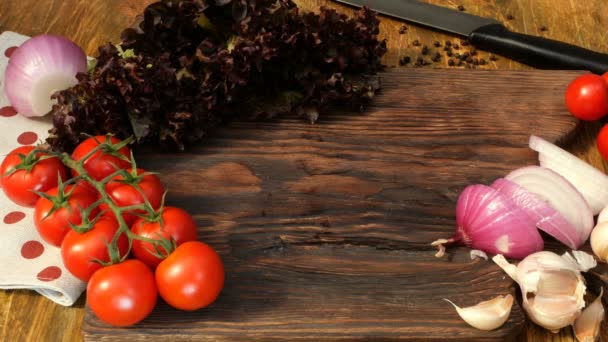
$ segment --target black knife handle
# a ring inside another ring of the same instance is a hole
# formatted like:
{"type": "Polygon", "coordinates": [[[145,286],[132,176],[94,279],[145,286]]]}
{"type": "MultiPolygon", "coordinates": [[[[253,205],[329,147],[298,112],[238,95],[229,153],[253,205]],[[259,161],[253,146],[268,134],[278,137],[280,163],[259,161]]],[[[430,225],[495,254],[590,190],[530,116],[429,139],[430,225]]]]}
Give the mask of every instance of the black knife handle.
{"type": "Polygon", "coordinates": [[[597,74],[602,74],[608,71],[608,55],[599,53],[576,46],[549,39],[512,32],[500,24],[493,24],[478,28],[470,34],[469,39],[473,45],[483,50],[489,51],[540,69],[563,69],[588,70],[597,74]]]}

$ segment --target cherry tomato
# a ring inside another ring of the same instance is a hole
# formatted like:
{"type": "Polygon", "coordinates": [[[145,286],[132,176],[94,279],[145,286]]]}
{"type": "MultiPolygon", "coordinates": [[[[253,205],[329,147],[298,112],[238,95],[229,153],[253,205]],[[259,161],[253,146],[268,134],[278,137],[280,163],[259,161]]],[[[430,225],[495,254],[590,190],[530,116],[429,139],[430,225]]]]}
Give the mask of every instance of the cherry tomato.
{"type": "Polygon", "coordinates": [[[566,91],[565,96],[566,105],[569,111],[576,117],[582,120],[596,120],[608,113],[608,83],[605,78],[594,74],[584,74],[571,82],[566,91]]]}
{"type": "Polygon", "coordinates": [[[205,307],[214,302],[223,288],[224,278],[224,267],[218,254],[208,245],[199,241],[191,241],[183,244],[158,265],[155,274],[156,282],[160,296],[170,305],[178,309],[191,311],[205,307]]]}
{"type": "MultiPolygon", "coordinates": [[[[103,266],[94,260],[109,262],[110,258],[106,244],[111,242],[118,230],[118,224],[116,220],[113,216],[104,215],[95,223],[90,231],[83,233],[79,233],[71,229],[65,237],[61,245],[61,254],[65,267],[75,276],[85,282],[89,280],[93,273],[103,266]]],[[[128,251],[129,243],[126,234],[121,234],[116,243],[120,256],[124,256],[128,251]]]]}
{"type": "Polygon", "coordinates": [[[608,160],[608,124],[607,124],[603,126],[598,135],[596,144],[599,151],[601,155],[604,160],[608,160]]]}
{"type": "MultiPolygon", "coordinates": [[[[164,188],[159,178],[153,174],[149,174],[141,176],[145,171],[141,169],[136,169],[139,176],[125,182],[125,178],[119,175],[106,184],[106,192],[117,206],[122,207],[137,205],[145,203],[144,196],[155,211],[160,207],[164,191],[164,188]],[[136,185],[142,190],[141,194],[136,187],[136,185]]],[[[143,210],[135,210],[123,212],[123,218],[129,227],[138,217],[133,213],[147,213],[143,210]]],[[[104,205],[101,207],[105,209],[108,207],[104,205]]],[[[126,170],[130,173],[131,169],[126,170]]]]}
{"type": "Polygon", "coordinates": [[[57,186],[59,176],[64,181],[67,177],[67,172],[65,167],[60,160],[55,157],[41,160],[37,159],[46,155],[42,153],[36,154],[35,158],[22,160],[19,155],[27,156],[36,147],[32,146],[22,146],[11,151],[4,159],[0,167],[0,183],[4,192],[10,200],[19,205],[27,207],[34,207],[39,197],[34,191],[45,192],[57,186]],[[18,170],[10,174],[6,174],[16,169],[18,170]]]}
{"type": "MultiPolygon", "coordinates": [[[[118,169],[122,169],[129,168],[131,164],[129,160],[131,156],[129,148],[125,146],[115,151],[111,148],[99,150],[94,153],[84,162],[84,167],[88,174],[94,179],[98,181],[113,173],[118,169]]],[[[107,136],[96,136],[87,139],[80,143],[75,149],[72,154],[72,159],[76,161],[80,161],[93,149],[100,144],[106,142],[107,136]]],[[[115,137],[110,137],[111,144],[116,144],[122,141],[115,137]]],[[[77,171],[71,170],[74,176],[78,175],[77,171]]]]}
{"type": "Polygon", "coordinates": [[[121,263],[102,268],[95,272],[90,279],[87,288],[87,303],[96,316],[103,321],[114,326],[127,326],[135,324],[147,317],[152,311],[156,304],[158,294],[153,273],[143,262],[135,259],[130,259],[121,263]]]}
{"type": "MultiPolygon", "coordinates": [[[[138,218],[132,226],[131,231],[137,235],[148,238],[158,240],[162,237],[169,240],[173,239],[178,246],[188,241],[193,241],[197,240],[197,227],[196,223],[193,219],[185,210],[174,207],[163,207],[160,218],[162,222],[156,221],[152,221],[146,218],[138,218]]],[[[153,269],[163,260],[154,255],[155,250],[153,244],[135,239],[132,244],[132,251],[134,256],[145,263],[153,269]]],[[[165,249],[160,247],[161,253],[166,253],[165,249]]]]}
{"type": "MultiPolygon", "coordinates": [[[[50,244],[59,247],[65,236],[71,229],[70,223],[78,226],[82,221],[81,210],[87,208],[97,200],[97,194],[91,192],[89,188],[82,186],[76,186],[70,195],[63,198],[59,195],[54,202],[42,197],[37,201],[34,213],[34,223],[41,237],[50,244]]],[[[58,188],[54,188],[45,193],[52,196],[58,196],[58,188]]],[[[90,219],[94,218],[98,211],[97,207],[90,212],[90,219]]],[[[67,185],[65,192],[68,193],[75,187],[72,185],[67,185]]]]}

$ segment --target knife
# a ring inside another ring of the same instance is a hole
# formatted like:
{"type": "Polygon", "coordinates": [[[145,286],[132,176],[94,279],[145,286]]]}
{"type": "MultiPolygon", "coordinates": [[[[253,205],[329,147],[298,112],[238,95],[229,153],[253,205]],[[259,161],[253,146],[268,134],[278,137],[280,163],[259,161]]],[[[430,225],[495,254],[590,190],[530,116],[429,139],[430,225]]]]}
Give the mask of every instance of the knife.
{"type": "Polygon", "coordinates": [[[467,38],[472,45],[480,49],[495,53],[531,66],[542,69],[561,69],[588,70],[597,74],[602,74],[608,71],[608,55],[592,51],[587,49],[555,40],[513,32],[509,30],[498,21],[469,14],[464,12],[413,0],[332,0],[337,2],[352,6],[359,7],[365,6],[379,13],[467,38]]]}

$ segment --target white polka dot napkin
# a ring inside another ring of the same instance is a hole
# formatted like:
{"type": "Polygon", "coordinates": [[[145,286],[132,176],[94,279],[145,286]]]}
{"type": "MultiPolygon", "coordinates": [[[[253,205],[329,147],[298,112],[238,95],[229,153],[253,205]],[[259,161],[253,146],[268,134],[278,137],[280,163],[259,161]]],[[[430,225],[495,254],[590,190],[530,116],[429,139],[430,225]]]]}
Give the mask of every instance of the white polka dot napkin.
{"type": "MultiPolygon", "coordinates": [[[[65,268],[61,258],[60,249],[48,244],[41,239],[34,225],[33,214],[33,209],[19,206],[13,203],[0,190],[0,289],[31,289],[61,305],[70,306],[78,299],[86,287],[86,283],[79,280],[69,273],[65,268]]],[[[11,150],[22,145],[29,145],[34,144],[45,139],[51,126],[50,118],[38,119],[29,119],[18,114],[11,106],[4,92],[4,75],[11,53],[29,37],[10,32],[5,32],[0,35],[0,158],[4,158],[11,150]]]]}

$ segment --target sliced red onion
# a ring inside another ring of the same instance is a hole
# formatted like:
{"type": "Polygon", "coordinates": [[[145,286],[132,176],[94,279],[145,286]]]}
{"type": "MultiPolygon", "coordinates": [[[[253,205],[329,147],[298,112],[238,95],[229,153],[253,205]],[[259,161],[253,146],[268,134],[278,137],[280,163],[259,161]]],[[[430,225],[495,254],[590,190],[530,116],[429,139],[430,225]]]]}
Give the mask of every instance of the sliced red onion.
{"type": "Polygon", "coordinates": [[[536,228],[535,223],[526,212],[507,196],[492,188],[484,185],[472,185],[465,188],[459,197],[456,210],[456,218],[457,228],[453,237],[449,239],[440,239],[431,244],[439,248],[438,257],[442,256],[445,249],[444,245],[455,243],[462,243],[472,248],[493,254],[502,254],[512,258],[523,258],[532,253],[542,250],[544,245],[542,238],[536,228]]]}
{"type": "Polygon", "coordinates": [[[495,189],[511,198],[517,205],[525,211],[536,224],[538,228],[552,236],[572,249],[578,249],[582,244],[581,238],[578,229],[570,223],[567,219],[551,206],[540,196],[527,190],[514,182],[501,178],[495,181],[491,186],[495,189]]]}
{"type": "Polygon", "coordinates": [[[547,201],[549,205],[559,212],[565,219],[577,229],[581,244],[587,241],[594,225],[592,211],[582,195],[569,181],[557,173],[547,168],[536,166],[526,166],[511,172],[505,178],[521,186],[527,190],[538,195],[543,199],[547,201]]]}
{"type": "Polygon", "coordinates": [[[87,63],[86,56],[82,49],[65,37],[53,35],[41,35],[29,39],[24,43],[12,54],[7,67],[5,77],[5,92],[12,106],[21,114],[25,116],[43,116],[51,110],[53,102],[50,97],[56,91],[66,89],[78,83],[76,77],[77,73],[87,71],[87,63]]]}
{"type": "Polygon", "coordinates": [[[599,170],[574,155],[559,147],[537,136],[531,136],[529,142],[530,148],[538,152],[540,165],[556,172],[568,180],[583,196],[591,208],[593,215],[597,215],[602,209],[608,205],[608,176],[599,170]]]}

